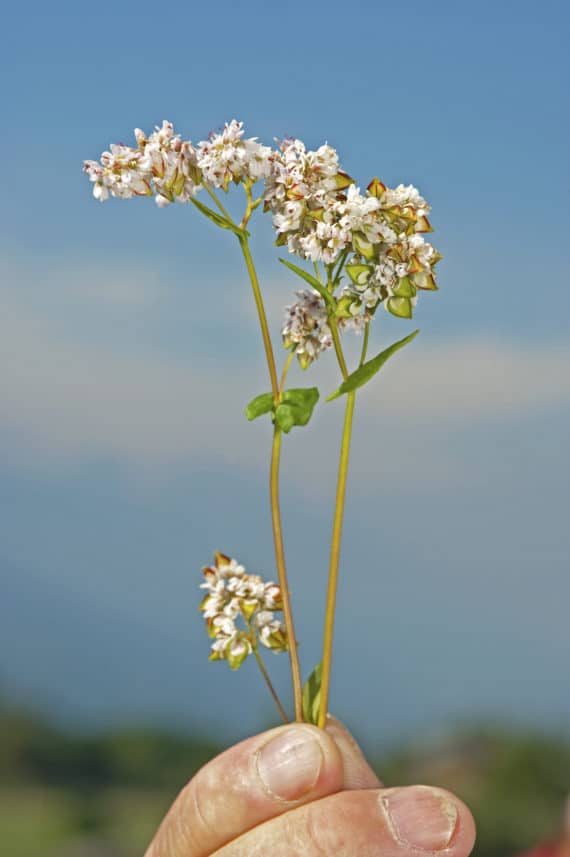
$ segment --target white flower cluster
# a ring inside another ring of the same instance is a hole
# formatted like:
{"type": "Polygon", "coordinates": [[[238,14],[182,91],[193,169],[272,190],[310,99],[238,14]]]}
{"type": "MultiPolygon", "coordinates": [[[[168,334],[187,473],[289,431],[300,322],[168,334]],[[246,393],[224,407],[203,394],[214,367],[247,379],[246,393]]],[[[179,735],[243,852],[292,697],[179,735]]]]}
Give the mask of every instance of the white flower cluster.
{"type": "Polygon", "coordinates": [[[112,144],[109,151],[103,153],[100,162],[84,161],[84,170],[94,184],[93,192],[95,197],[104,202],[111,196],[122,198],[130,198],[134,196],[155,196],[158,206],[163,207],[176,200],[186,202],[195,194],[201,183],[200,172],[197,166],[196,152],[191,143],[183,141],[174,131],[172,124],[165,120],[148,138],[140,129],[134,129],[138,148],[132,148],[122,145],[112,144]]]}
{"type": "MultiPolygon", "coordinates": [[[[333,341],[328,321],[327,309],[324,300],[316,291],[310,290],[296,292],[298,300],[285,308],[285,318],[282,330],[283,345],[288,349],[294,349],[301,367],[305,369],[325,351],[332,347],[333,341]]],[[[359,313],[351,317],[342,317],[338,319],[338,326],[341,331],[350,329],[358,333],[362,333],[370,315],[359,313]]]]}
{"type": "Polygon", "coordinates": [[[207,141],[200,142],[197,148],[197,160],[204,181],[213,187],[227,189],[232,181],[237,184],[246,181],[253,183],[268,176],[270,169],[271,148],[261,145],[256,138],[243,139],[243,123],[233,120],[219,133],[211,133],[207,141]]]}
{"type": "Polygon", "coordinates": [[[232,669],[237,669],[252,652],[259,642],[274,652],[285,652],[288,647],[286,631],[282,622],[275,618],[274,612],[282,610],[281,589],[276,583],[263,581],[261,577],[245,573],[245,568],[235,560],[216,552],[214,565],[203,569],[204,582],[200,587],[208,591],[200,606],[206,620],[208,631],[213,640],[210,660],[226,660],[232,669]],[[237,622],[241,617],[245,628],[238,627],[237,622]]]}
{"type": "Polygon", "coordinates": [[[429,206],[413,186],[399,186],[392,190],[374,178],[363,195],[340,167],[337,152],[327,144],[312,153],[298,140],[286,140],[273,156],[264,194],[265,208],[271,211],[278,244],[286,244],[289,251],[314,262],[332,265],[343,252],[352,254],[346,269],[351,281],[342,294],[350,299],[350,314],[357,316],[361,312],[374,312],[379,303],[384,302],[386,309],[398,316],[411,317],[419,289],[435,290],[436,286],[433,268],[440,256],[421,234],[432,230],[428,220],[429,206]]]}
{"type": "MultiPolygon", "coordinates": [[[[102,154],[100,162],[86,161],[83,168],[93,183],[93,195],[102,201],[112,197],[154,196],[160,208],[175,201],[188,202],[202,186],[227,191],[232,182],[249,186],[260,180],[265,182],[262,198],[265,210],[272,214],[278,245],[287,245],[289,251],[305,259],[331,266],[339,259],[350,280],[341,288],[339,322],[371,316],[380,304],[396,316],[411,318],[419,290],[436,290],[434,267],[440,256],[422,235],[432,230],[427,217],[430,207],[413,186],[386,187],[379,179],[373,179],[363,195],[340,165],[337,151],[327,143],[310,152],[299,139],[284,139],[276,150],[258,143],[257,138],[244,139],[243,123],[233,120],[194,147],[190,141],[183,141],[167,120],[147,137],[140,129],[135,130],[137,148],[114,144],[102,154]]],[[[306,297],[289,310],[283,334],[285,341],[298,345],[298,357],[308,363],[330,344],[330,334],[319,298],[306,297]]]]}
{"type": "Polygon", "coordinates": [[[433,268],[441,257],[421,234],[432,230],[427,218],[430,208],[414,187],[401,185],[394,189],[388,189],[377,179],[373,179],[364,198],[356,188],[349,189],[342,219],[346,222],[350,220],[352,254],[345,269],[351,281],[342,291],[345,300],[355,301],[350,311],[355,312],[361,307],[372,313],[381,302],[394,315],[410,319],[417,300],[417,290],[433,290],[437,288],[433,268]]]}
{"type": "Polygon", "coordinates": [[[343,229],[335,213],[335,205],[344,198],[342,191],[353,183],[350,177],[339,169],[338,154],[334,148],[325,144],[315,151],[307,151],[301,140],[291,139],[282,142],[278,151],[273,154],[270,174],[266,182],[264,197],[265,209],[273,212],[273,223],[278,236],[278,244],[287,244],[289,251],[311,260],[329,263],[335,260],[351,238],[343,229]]]}
{"type": "Polygon", "coordinates": [[[135,129],[137,148],[114,144],[101,157],[101,161],[84,161],[84,170],[94,184],[93,193],[98,200],[105,201],[111,196],[122,198],[154,195],[158,206],[163,207],[175,201],[187,203],[203,184],[227,190],[230,182],[255,182],[269,175],[272,150],[258,143],[256,138],[243,139],[243,123],[233,120],[219,133],[213,133],[196,147],[176,134],[171,123],[166,120],[147,137],[140,129],[135,129]]]}

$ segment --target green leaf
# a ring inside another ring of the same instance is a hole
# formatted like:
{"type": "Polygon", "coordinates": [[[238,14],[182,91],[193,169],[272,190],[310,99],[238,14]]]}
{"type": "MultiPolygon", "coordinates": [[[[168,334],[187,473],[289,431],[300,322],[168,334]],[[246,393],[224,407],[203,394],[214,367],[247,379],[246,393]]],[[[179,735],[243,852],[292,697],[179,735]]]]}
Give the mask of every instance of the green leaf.
{"type": "Polygon", "coordinates": [[[210,208],[194,197],[191,197],[191,202],[207,217],[218,226],[221,228],[228,229],[235,233],[239,237],[245,238],[247,236],[247,232],[228,220],[223,216],[210,208]]]}
{"type": "Polygon", "coordinates": [[[315,277],[308,272],[285,259],[279,258],[280,262],[312,286],[323,298],[330,309],[334,311],[336,304],[335,299],[322,283],[315,277]]]}
{"type": "Polygon", "coordinates": [[[247,419],[251,421],[264,414],[272,411],[274,404],[273,394],[269,392],[257,396],[248,404],[245,411],[247,419]]]}
{"type": "Polygon", "coordinates": [[[390,357],[414,339],[420,331],[418,329],[411,334],[403,339],[394,343],[375,357],[365,363],[349,376],[334,393],[329,396],[326,401],[331,401],[346,393],[350,392],[359,388],[369,381],[382,367],[390,357]]]}
{"type": "Polygon", "coordinates": [[[319,390],[315,387],[310,388],[295,388],[284,391],[281,402],[277,406],[275,410],[275,423],[283,432],[288,433],[295,426],[304,426],[309,422],[315,406],[319,398],[319,390]]]}
{"type": "Polygon", "coordinates": [[[322,669],[322,663],[319,663],[312,672],[303,687],[302,696],[302,701],[303,715],[306,722],[317,725],[319,716],[321,693],[322,669]]]}

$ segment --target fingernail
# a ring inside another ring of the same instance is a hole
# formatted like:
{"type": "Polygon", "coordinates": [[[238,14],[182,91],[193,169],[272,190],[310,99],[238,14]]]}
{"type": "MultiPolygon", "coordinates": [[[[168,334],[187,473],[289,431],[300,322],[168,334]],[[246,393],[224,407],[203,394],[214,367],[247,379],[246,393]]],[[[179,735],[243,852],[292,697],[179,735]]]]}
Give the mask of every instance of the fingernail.
{"type": "Polygon", "coordinates": [[[320,744],[308,729],[293,727],[281,733],[260,749],[257,755],[257,769],[262,782],[271,795],[282,800],[296,800],[308,793],[315,785],[319,777],[324,760],[323,752],[320,744]]]}
{"type": "Polygon", "coordinates": [[[426,851],[440,851],[449,846],[457,826],[458,814],[455,804],[444,792],[425,786],[416,786],[394,790],[380,796],[380,801],[394,839],[402,845],[426,851]]]}

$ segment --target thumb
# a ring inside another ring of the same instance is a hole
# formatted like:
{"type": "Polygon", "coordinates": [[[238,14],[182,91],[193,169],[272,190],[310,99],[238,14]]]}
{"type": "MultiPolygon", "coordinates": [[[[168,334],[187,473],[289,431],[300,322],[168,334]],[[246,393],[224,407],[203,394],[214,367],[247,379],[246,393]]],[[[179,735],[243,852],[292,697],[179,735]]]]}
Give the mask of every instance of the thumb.
{"type": "Polygon", "coordinates": [[[378,788],[382,784],[368,763],[353,736],[340,721],[329,715],[327,719],[326,732],[332,737],[340,752],[344,766],[343,788],[348,790],[378,788]]]}

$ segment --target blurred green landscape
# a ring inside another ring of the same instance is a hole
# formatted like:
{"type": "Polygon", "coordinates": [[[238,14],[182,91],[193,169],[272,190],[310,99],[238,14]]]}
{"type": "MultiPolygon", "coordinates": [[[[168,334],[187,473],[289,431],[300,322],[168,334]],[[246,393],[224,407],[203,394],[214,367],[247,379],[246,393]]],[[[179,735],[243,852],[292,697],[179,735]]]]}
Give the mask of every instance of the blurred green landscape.
{"type": "MultiPolygon", "coordinates": [[[[0,703],[0,840],[3,852],[10,857],[141,857],[157,826],[179,789],[200,766],[223,748],[208,738],[132,728],[87,734],[68,734],[33,711],[0,703]]],[[[373,762],[386,784],[431,783],[445,786],[459,795],[473,810],[478,826],[478,841],[475,853],[481,857],[502,857],[516,854],[560,833],[564,801],[570,789],[570,742],[556,736],[490,727],[461,728],[446,736],[393,750],[373,762]]]]}

